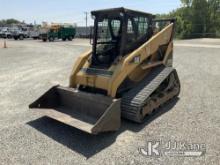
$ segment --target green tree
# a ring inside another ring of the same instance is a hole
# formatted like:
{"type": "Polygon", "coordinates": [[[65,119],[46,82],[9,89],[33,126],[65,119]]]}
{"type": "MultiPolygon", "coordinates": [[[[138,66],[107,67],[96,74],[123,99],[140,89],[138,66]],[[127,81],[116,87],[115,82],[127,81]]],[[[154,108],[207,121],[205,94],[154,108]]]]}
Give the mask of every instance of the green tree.
{"type": "Polygon", "coordinates": [[[181,0],[183,6],[173,11],[168,14],[163,14],[158,16],[159,18],[163,17],[165,18],[170,17],[174,17],[177,19],[176,24],[176,37],[180,38],[211,37],[220,37],[220,0],[181,0]]]}
{"type": "Polygon", "coordinates": [[[0,20],[0,24],[1,26],[6,25],[17,24],[21,22],[15,19],[7,19],[5,20],[0,20]]]}
{"type": "Polygon", "coordinates": [[[207,22],[208,14],[208,4],[206,0],[193,0],[192,3],[191,12],[192,10],[192,35],[196,37],[204,37],[206,32],[207,32],[206,24],[208,21],[207,22]]]}
{"type": "Polygon", "coordinates": [[[220,0],[209,0],[208,3],[208,16],[207,27],[207,31],[211,34],[212,34],[211,36],[219,35],[216,33],[220,33],[220,0]]]}
{"type": "Polygon", "coordinates": [[[189,7],[193,4],[192,3],[193,0],[180,0],[185,7],[189,7]]]}

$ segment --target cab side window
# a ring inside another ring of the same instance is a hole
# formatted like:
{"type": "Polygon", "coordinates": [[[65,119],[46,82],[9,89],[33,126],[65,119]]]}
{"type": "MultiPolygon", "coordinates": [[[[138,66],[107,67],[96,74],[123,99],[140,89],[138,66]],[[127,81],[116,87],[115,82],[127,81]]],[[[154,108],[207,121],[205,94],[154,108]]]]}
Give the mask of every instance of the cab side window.
{"type": "Polygon", "coordinates": [[[125,45],[127,51],[130,51],[138,41],[146,39],[148,35],[149,19],[146,17],[138,16],[140,17],[132,17],[128,18],[127,27],[127,28],[126,45],[126,47],[125,45]]]}
{"type": "Polygon", "coordinates": [[[148,18],[144,17],[139,17],[138,22],[138,37],[141,37],[147,34],[148,32],[148,18]]]}

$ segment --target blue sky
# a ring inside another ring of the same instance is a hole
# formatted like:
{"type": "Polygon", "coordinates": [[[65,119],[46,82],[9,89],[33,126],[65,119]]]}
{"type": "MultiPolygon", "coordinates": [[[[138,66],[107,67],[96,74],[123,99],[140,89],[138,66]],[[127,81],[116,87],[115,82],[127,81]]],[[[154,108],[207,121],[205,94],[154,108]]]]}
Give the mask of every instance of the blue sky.
{"type": "MultiPolygon", "coordinates": [[[[36,23],[40,23],[43,21],[61,23],[71,23],[75,22],[79,25],[85,25],[85,16],[84,12],[89,12],[92,10],[107,8],[116,7],[126,7],[131,9],[135,9],[152,13],[154,14],[159,13],[167,13],[180,6],[180,0],[0,0],[0,19],[15,18],[22,21],[23,20],[28,23],[33,23],[35,19],[36,23]]],[[[91,17],[89,17],[89,24],[91,24],[91,17]]]]}

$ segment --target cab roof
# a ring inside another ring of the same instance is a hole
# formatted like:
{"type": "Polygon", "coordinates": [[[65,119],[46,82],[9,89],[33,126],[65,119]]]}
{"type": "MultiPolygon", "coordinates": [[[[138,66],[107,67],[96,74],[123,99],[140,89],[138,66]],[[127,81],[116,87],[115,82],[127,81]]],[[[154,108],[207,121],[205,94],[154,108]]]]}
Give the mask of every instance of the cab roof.
{"type": "Polygon", "coordinates": [[[131,15],[135,15],[140,16],[140,15],[142,16],[146,16],[150,17],[148,16],[154,17],[154,15],[149,13],[144,12],[136,10],[133,10],[122,7],[118,8],[113,8],[98,10],[92,11],[91,14],[95,16],[103,14],[109,14],[113,13],[114,14],[119,13],[123,13],[131,15]]]}

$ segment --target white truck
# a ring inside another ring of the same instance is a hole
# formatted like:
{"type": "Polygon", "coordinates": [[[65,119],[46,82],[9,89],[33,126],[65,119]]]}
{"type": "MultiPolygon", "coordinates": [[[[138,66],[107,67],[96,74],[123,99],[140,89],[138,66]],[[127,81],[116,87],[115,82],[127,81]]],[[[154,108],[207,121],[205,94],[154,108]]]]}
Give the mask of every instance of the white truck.
{"type": "Polygon", "coordinates": [[[17,39],[22,40],[25,38],[29,38],[30,36],[30,31],[29,33],[28,29],[16,27],[14,28],[13,28],[12,32],[12,36],[15,40],[19,40],[17,39]]]}
{"type": "Polygon", "coordinates": [[[7,27],[5,27],[1,29],[0,34],[0,38],[12,38],[12,34],[9,28],[7,27]]]}

